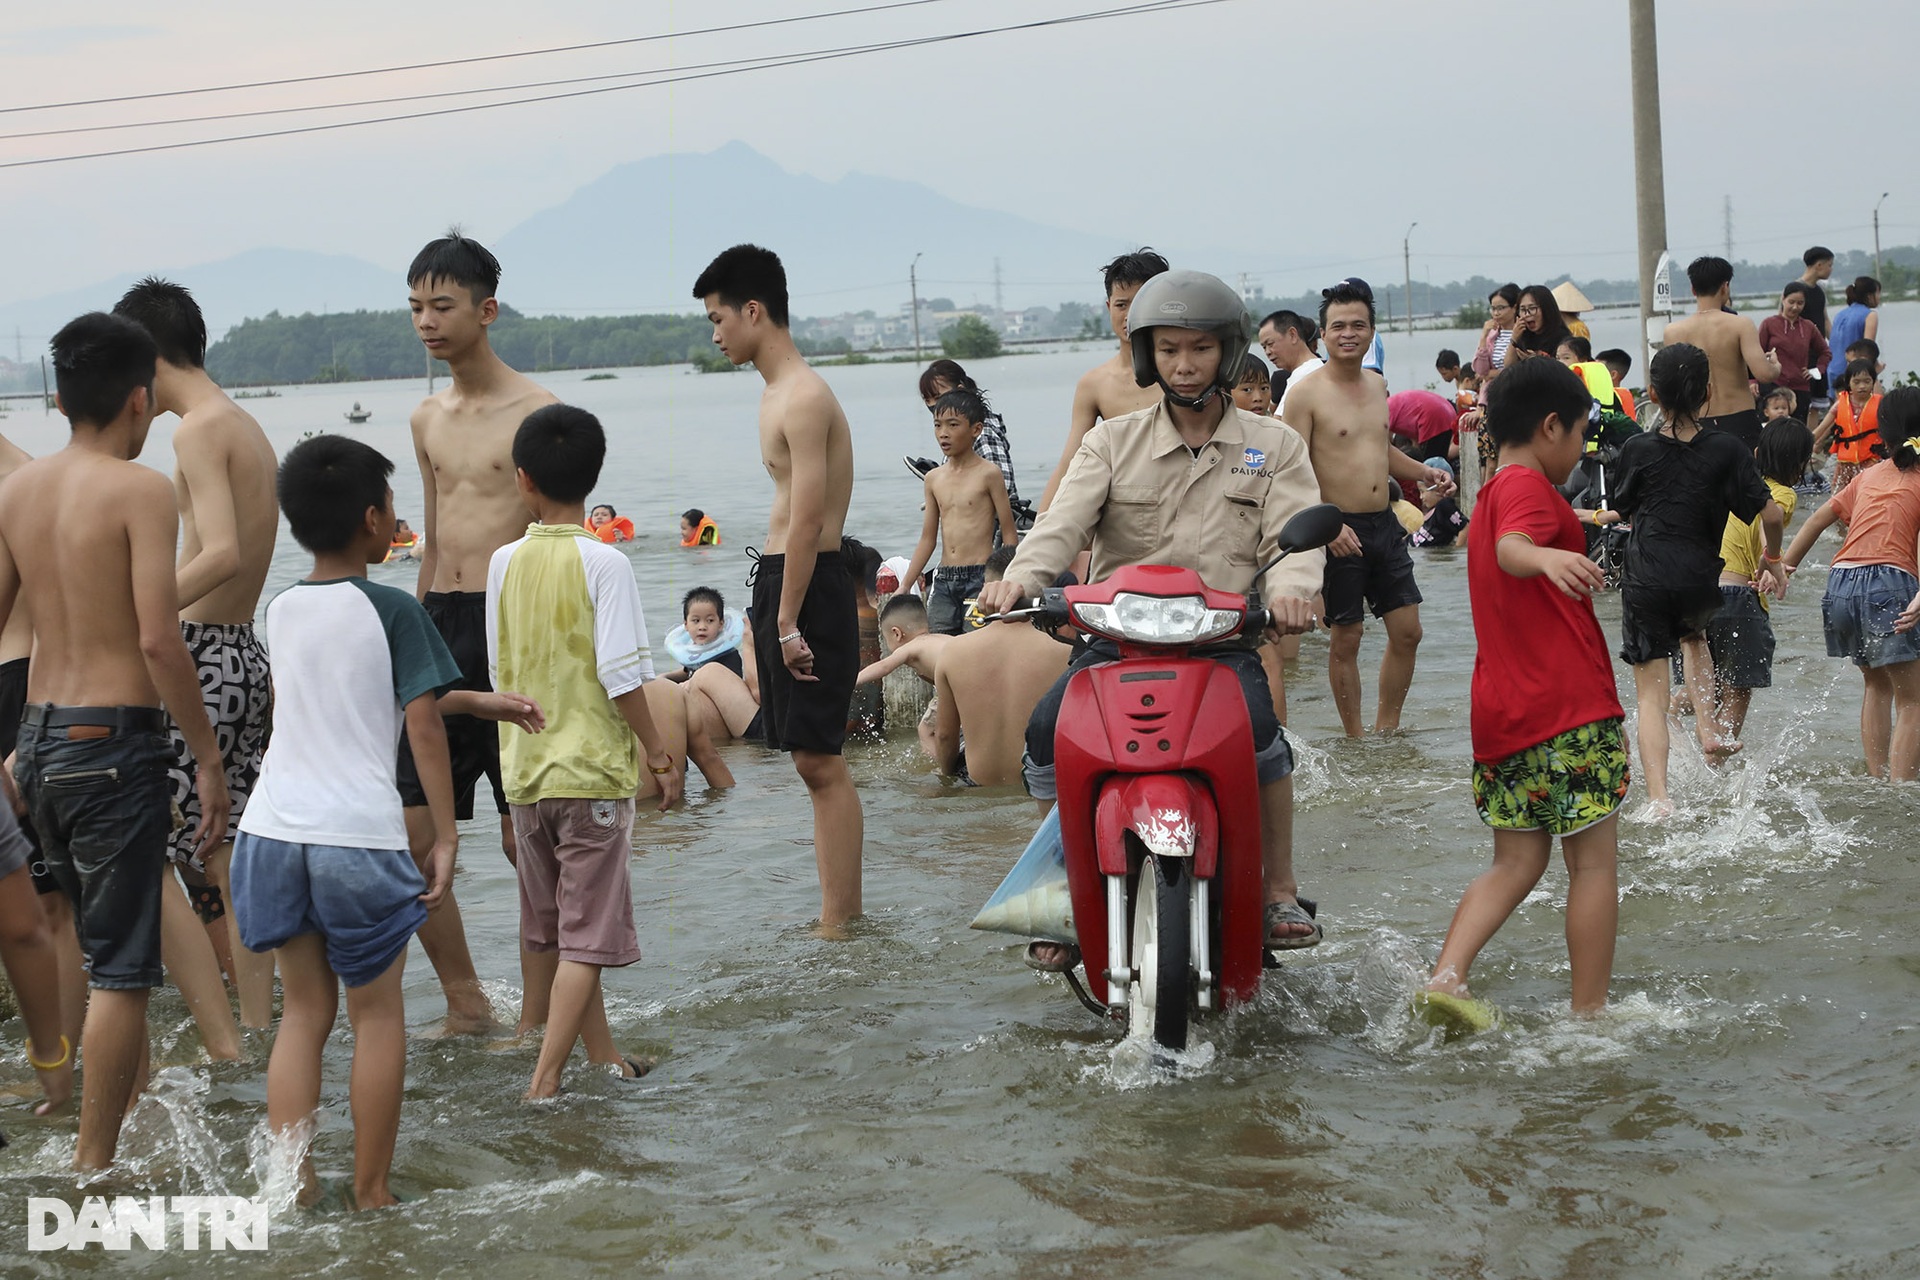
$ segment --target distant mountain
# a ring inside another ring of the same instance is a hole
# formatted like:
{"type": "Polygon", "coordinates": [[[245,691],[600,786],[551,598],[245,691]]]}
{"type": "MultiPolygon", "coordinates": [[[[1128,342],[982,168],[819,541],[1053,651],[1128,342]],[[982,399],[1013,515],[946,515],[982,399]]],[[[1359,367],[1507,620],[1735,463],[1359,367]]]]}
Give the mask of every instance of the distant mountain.
{"type": "Polygon", "coordinates": [[[747,240],[776,250],[785,262],[795,315],[821,315],[861,309],[897,310],[908,302],[908,266],[918,253],[922,297],[945,296],[964,304],[994,301],[995,260],[999,260],[1006,307],[1054,304],[1064,299],[1099,299],[1099,267],[1132,244],[1040,224],[1015,215],[961,204],[919,184],[854,173],[832,182],[789,172],[743,143],[732,142],[713,152],[672,154],[620,165],[558,205],[529,218],[504,236],[496,248],[504,268],[501,297],[531,315],[558,309],[635,312],[689,309],[691,286],[700,271],[720,249],[747,240]]]}
{"type": "Polygon", "coordinates": [[[200,304],[214,342],[243,320],[277,311],[289,315],[403,307],[406,293],[401,271],[381,268],[354,257],[270,247],[250,250],[216,262],[184,267],[157,265],[149,270],[127,273],[71,291],[23,302],[0,304],[0,352],[12,357],[14,331],[19,329],[28,363],[34,362],[52,334],[73,317],[91,310],[110,309],[129,286],[150,273],[189,287],[200,304]]]}

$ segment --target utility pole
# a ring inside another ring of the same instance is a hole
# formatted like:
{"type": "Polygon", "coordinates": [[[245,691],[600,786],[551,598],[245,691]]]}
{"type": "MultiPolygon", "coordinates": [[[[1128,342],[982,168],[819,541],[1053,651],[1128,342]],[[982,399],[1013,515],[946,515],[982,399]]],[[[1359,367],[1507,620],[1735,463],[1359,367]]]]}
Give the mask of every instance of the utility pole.
{"type": "Polygon", "coordinates": [[[1733,260],[1733,223],[1731,201],[1731,195],[1723,195],[1723,212],[1724,246],[1725,257],[1730,264],[1733,260]]]}
{"type": "Polygon", "coordinates": [[[1876,280],[1880,277],[1881,267],[1881,254],[1879,228],[1879,214],[1880,206],[1890,193],[1884,192],[1875,205],[1872,218],[1874,241],[1874,276],[1876,280]]]}
{"type": "Polygon", "coordinates": [[[1403,281],[1405,290],[1406,312],[1406,333],[1411,339],[1412,331],[1413,303],[1411,291],[1410,258],[1410,241],[1411,231],[1417,227],[1417,221],[1410,225],[1403,239],[1403,281]]]}
{"type": "Polygon", "coordinates": [[[1655,0],[1629,0],[1630,65],[1635,169],[1639,309],[1642,326],[1643,370],[1650,364],[1652,348],[1653,284],[1658,261],[1667,248],[1655,11],[1655,0]]]}
{"type": "Polygon", "coordinates": [[[918,311],[917,286],[917,262],[923,254],[917,252],[910,266],[910,281],[912,316],[912,325],[914,338],[915,360],[917,364],[922,359],[918,311]]]}
{"type": "Polygon", "coordinates": [[[50,414],[53,404],[53,397],[49,385],[45,354],[40,357],[40,363],[43,382],[43,416],[50,414]]]}

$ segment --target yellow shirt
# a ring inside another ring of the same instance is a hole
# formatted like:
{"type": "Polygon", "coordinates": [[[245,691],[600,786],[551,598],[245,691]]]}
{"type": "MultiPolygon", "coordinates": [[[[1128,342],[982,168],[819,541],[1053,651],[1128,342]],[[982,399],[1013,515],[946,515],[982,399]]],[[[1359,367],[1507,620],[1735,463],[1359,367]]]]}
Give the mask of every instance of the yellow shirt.
{"type": "MultiPolygon", "coordinates": [[[[1764,535],[1759,517],[1747,524],[1730,515],[1724,532],[1721,553],[1724,572],[1751,579],[1758,574],[1764,551],[1764,535]]],[[[1791,520],[1795,509],[1797,496],[1794,489],[1767,478],[1766,484],[1773,499],[1783,512],[1783,525],[1791,520]]],[[[1770,607],[1770,597],[1763,591],[1759,596],[1763,607],[1770,607]]]]}
{"type": "MultiPolygon", "coordinates": [[[[1022,540],[1005,577],[1034,592],[1051,585],[1083,547],[1092,546],[1090,581],[1100,581],[1124,565],[1154,563],[1192,568],[1214,589],[1244,593],[1252,587],[1254,570],[1278,553],[1278,532],[1289,517],[1319,501],[1319,489],[1304,441],[1288,426],[1229,406],[1209,441],[1191,452],[1178,434],[1164,404],[1098,423],[1083,440],[1051,505],[1022,540]]],[[[1320,587],[1326,557],[1321,550],[1293,554],[1267,573],[1262,585],[1268,602],[1287,596],[1310,599],[1320,587]]]]}

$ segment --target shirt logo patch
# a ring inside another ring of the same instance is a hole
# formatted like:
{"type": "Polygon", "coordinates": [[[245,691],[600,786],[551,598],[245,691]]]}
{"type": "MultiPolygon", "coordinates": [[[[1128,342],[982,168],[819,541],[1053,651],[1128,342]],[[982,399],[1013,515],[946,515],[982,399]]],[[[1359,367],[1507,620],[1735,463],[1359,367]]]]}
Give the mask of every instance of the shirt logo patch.
{"type": "Polygon", "coordinates": [[[1247,447],[1244,452],[1244,465],[1250,469],[1258,469],[1264,465],[1266,458],[1264,451],[1253,447],[1247,447]]]}

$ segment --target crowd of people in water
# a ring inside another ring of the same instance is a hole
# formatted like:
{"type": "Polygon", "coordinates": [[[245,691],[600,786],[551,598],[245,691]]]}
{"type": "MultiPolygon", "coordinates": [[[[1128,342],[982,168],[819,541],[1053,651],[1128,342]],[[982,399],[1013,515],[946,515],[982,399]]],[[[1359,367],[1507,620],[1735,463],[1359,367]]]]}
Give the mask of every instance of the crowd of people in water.
{"type": "MultiPolygon", "coordinates": [[[[404,959],[416,935],[443,989],[449,1033],[493,1028],[452,885],[459,831],[486,780],[520,887],[521,1037],[543,1030],[525,1096],[556,1094],[573,1051],[628,1079],[651,1069],[613,1041],[600,974],[639,959],[628,870],[636,805],[673,806],[696,769],[710,788],[734,783],[720,744],[750,738],[789,755],[810,799],[825,932],[861,912],[862,809],[843,745],[881,722],[880,681],[904,667],[934,692],[915,733],[942,775],[979,786],[1024,786],[1044,813],[1053,803],[1053,733],[1067,679],[1114,650],[999,617],[1044,588],[1147,562],[1193,567],[1215,589],[1257,593],[1272,622],[1258,645],[1216,652],[1246,694],[1260,789],[1265,947],[1284,952],[1323,940],[1295,878],[1286,693],[1306,631],[1328,631],[1328,682],[1345,733],[1367,731],[1359,650],[1369,611],[1385,633],[1370,729],[1397,731],[1422,636],[1413,550],[1466,542],[1477,651],[1471,698],[1474,804],[1493,833],[1493,865],[1466,889],[1417,1010],[1452,1030],[1490,1026],[1494,1011],[1467,990],[1468,967],[1563,847],[1574,1011],[1605,1006],[1618,910],[1614,860],[1632,760],[1611,654],[1632,668],[1643,821],[1670,819],[1669,731],[1686,714],[1709,762],[1730,758],[1775,656],[1769,615],[1825,530],[1843,524],[1822,603],[1827,652],[1862,672],[1860,736],[1868,774],[1905,782],[1920,763],[1920,387],[1882,391],[1875,280],[1857,278],[1829,317],[1830,251],[1816,247],[1760,325],[1732,310],[1730,264],[1703,256],[1687,269],[1696,310],[1671,323],[1636,398],[1628,352],[1592,349],[1577,287],[1500,287],[1475,352],[1437,354],[1438,390],[1387,387],[1371,287],[1354,277],[1327,287],[1317,310],[1252,317],[1227,285],[1142,249],[1109,262],[1102,278],[1116,349],[1074,387],[1067,440],[1036,501],[1021,498],[1006,423],[964,367],[938,359],[918,379],[939,459],[906,459],[923,486],[924,526],[911,552],[890,558],[846,535],[854,440],[837,400],[791,340],[781,260],[753,244],[726,249],[693,283],[723,355],[764,379],[757,433],[775,493],[744,609],[707,585],[688,591],[656,665],[629,556],[635,521],[591,498],[608,448],[600,422],[504,364],[489,346],[501,266],[481,245],[454,232],[423,247],[406,276],[416,333],[453,376],[410,423],[426,501],[420,533],[393,514],[390,461],[360,440],[319,434],[277,457],[257,423],[206,375],[206,326],[188,290],[154,278],[60,330],[50,350],[70,445],[36,460],[0,437],[0,777],[0,945],[48,1116],[68,1108],[80,1073],[76,1167],[105,1169],[148,1074],[147,997],[165,979],[183,994],[210,1059],[241,1057],[240,1027],[273,1028],[265,1121],[311,1193],[321,1060],[344,987],[353,1036],[354,1205],[385,1205],[405,1072],[404,959]],[[1339,537],[1256,578],[1289,516],[1323,501],[1341,509],[1339,537]],[[263,587],[282,522],[313,568],[262,608],[263,587]],[[174,480],[135,463],[156,415],[174,413],[174,480]],[[1590,600],[1609,586],[1621,592],[1620,644],[1611,650],[1590,600]],[[369,582],[368,564],[417,559],[416,592],[369,582]],[[1787,540],[1802,497],[1821,500],[1787,540]]],[[[679,516],[681,547],[720,547],[716,519],[696,508],[679,516]]],[[[1036,941],[1026,961],[1047,973],[1072,970],[1077,948],[1036,941]]]]}

